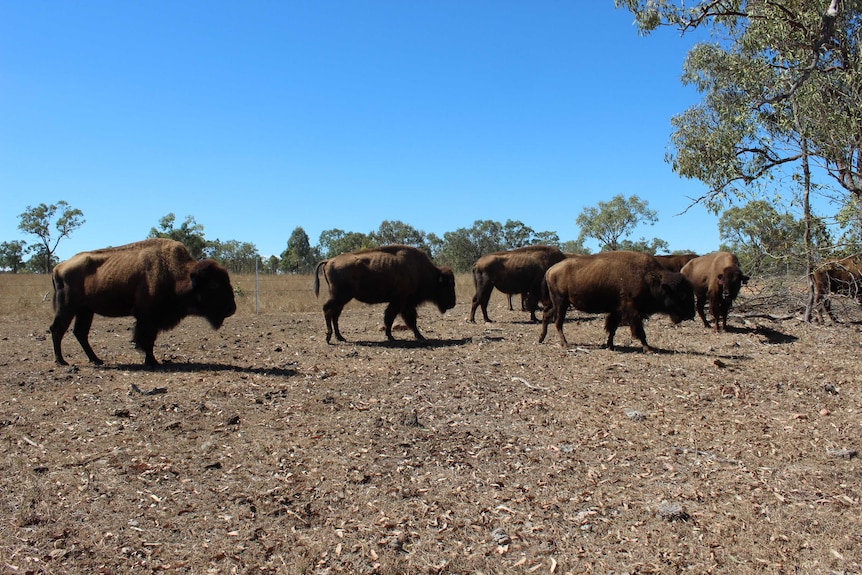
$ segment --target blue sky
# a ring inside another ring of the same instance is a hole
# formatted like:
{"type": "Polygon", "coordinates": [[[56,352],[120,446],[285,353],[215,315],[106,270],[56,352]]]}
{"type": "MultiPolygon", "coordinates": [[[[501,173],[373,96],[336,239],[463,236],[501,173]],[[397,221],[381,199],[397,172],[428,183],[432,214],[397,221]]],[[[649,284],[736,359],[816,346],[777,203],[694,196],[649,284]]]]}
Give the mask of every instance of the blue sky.
{"type": "Polygon", "coordinates": [[[698,206],[679,216],[705,189],[700,182],[679,179],[664,160],[670,136],[670,119],[698,101],[698,94],[679,83],[683,61],[694,40],[667,29],[639,38],[631,13],[615,9],[612,0],[586,2],[482,0],[352,1],[80,1],[72,2],[0,0],[0,241],[35,239],[18,231],[19,215],[27,206],[64,200],[84,212],[86,224],[61,243],[57,255],[63,260],[79,251],[142,240],[164,215],[174,212],[178,224],[192,214],[209,239],[252,241],[263,256],[281,254],[293,229],[301,225],[315,245],[322,230],[333,228],[368,233],[385,220],[398,220],[439,235],[484,220],[519,220],[537,231],[556,231],[563,241],[578,237],[575,219],[582,209],[619,194],[639,196],[658,212],[659,222],[636,231],[630,239],[660,237],[675,248],[707,252],[718,249],[717,219],[698,206]]]}

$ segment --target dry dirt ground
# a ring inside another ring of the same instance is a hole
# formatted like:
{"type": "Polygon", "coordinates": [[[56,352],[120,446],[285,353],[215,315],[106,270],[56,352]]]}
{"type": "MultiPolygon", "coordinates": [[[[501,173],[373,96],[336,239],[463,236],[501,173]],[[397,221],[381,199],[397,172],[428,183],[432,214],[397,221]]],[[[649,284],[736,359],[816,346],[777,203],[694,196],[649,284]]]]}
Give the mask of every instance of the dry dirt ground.
{"type": "Polygon", "coordinates": [[[418,346],[404,330],[397,345],[383,342],[381,306],[350,306],[340,322],[349,343],[325,344],[322,313],[236,314],[216,333],[194,317],[158,338],[156,354],[165,364],[155,372],[140,369],[142,356],[130,346],[131,320],[96,318],[91,339],[106,366],[90,366],[70,332],[63,344],[70,367],[55,367],[46,330],[51,315],[47,305],[27,315],[0,314],[0,573],[605,573],[862,573],[862,469],[858,455],[862,422],[861,326],[858,308],[846,307],[843,324],[807,325],[790,309],[765,313],[745,303],[752,291],[743,290],[726,333],[714,334],[694,320],[675,326],[659,315],[646,322],[648,341],[661,352],[646,356],[624,327],[617,335],[618,351],[603,350],[603,318],[571,314],[565,330],[572,347],[562,350],[552,327],[545,344],[536,344],[539,328],[524,313],[507,311],[498,293],[492,300],[492,324],[467,324],[468,298],[442,317],[432,306],[419,308],[419,327],[430,341],[418,346]]]}

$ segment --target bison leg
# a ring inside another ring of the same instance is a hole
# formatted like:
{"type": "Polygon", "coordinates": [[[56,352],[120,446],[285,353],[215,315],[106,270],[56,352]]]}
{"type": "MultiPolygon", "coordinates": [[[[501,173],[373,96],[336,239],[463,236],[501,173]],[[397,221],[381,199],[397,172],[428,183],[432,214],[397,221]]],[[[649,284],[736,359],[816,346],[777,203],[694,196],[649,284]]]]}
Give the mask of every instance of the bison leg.
{"type": "Polygon", "coordinates": [[[144,352],[145,356],[144,365],[148,367],[155,367],[159,364],[154,355],[154,346],[158,330],[151,324],[138,318],[135,325],[133,338],[136,348],[144,352]]]}
{"type": "MultiPolygon", "coordinates": [[[[507,295],[508,309],[509,311],[513,311],[513,307],[512,300],[513,294],[505,294],[507,295]]],[[[523,308],[523,298],[522,301],[522,311],[524,311],[523,308]]]]}
{"type": "Polygon", "coordinates": [[[538,343],[542,343],[546,337],[548,324],[554,317],[554,308],[550,305],[546,305],[543,311],[542,325],[538,343]]]}
{"type": "Polygon", "coordinates": [[[387,306],[384,312],[384,321],[385,335],[389,341],[396,341],[392,333],[392,325],[399,312],[399,306],[392,301],[387,306]]]}
{"type": "Polygon", "coordinates": [[[76,316],[73,332],[75,336],[88,358],[90,362],[96,365],[102,365],[103,361],[97,357],[89,343],[88,337],[94,316],[93,312],[87,309],[82,309],[76,316]]]}
{"type": "Polygon", "coordinates": [[[481,307],[482,314],[485,322],[492,322],[489,317],[487,312],[487,308],[490,297],[494,287],[489,282],[481,285],[477,285],[476,292],[472,299],[470,317],[470,322],[475,324],[475,314],[477,307],[481,307]]]}
{"type": "Polygon", "coordinates": [[[55,317],[49,329],[52,335],[52,338],[55,361],[58,365],[69,365],[62,356],[61,345],[62,340],[71,323],[74,316],[59,312],[55,316],[55,317]]]}
{"type": "Polygon", "coordinates": [[[326,342],[330,344],[333,331],[338,341],[347,341],[340,332],[338,323],[340,315],[345,304],[340,304],[332,299],[330,299],[325,303],[323,307],[326,324],[326,342]]]}
{"type": "Polygon", "coordinates": [[[521,295],[522,307],[522,311],[530,311],[530,319],[533,323],[538,321],[536,314],[539,304],[538,290],[534,290],[521,295]]]}
{"type": "Polygon", "coordinates": [[[424,336],[419,332],[417,325],[417,311],[415,307],[408,307],[401,310],[401,315],[404,320],[406,325],[411,329],[416,339],[416,340],[423,341],[425,340],[424,336]]]}
{"type": "Polygon", "coordinates": [[[654,350],[647,344],[645,331],[642,319],[639,317],[630,319],[630,329],[632,337],[637,339],[641,342],[643,351],[645,353],[650,353],[654,350]]]}
{"type": "Polygon", "coordinates": [[[557,330],[561,346],[567,349],[568,343],[563,332],[563,325],[565,320],[565,316],[569,305],[568,299],[560,298],[559,300],[554,302],[553,309],[555,316],[555,326],[557,330]]]}
{"type": "Polygon", "coordinates": [[[608,338],[605,347],[610,350],[614,350],[614,346],[613,342],[616,331],[621,321],[621,317],[619,312],[613,312],[607,316],[605,324],[605,329],[608,334],[608,338]]]}
{"type": "Polygon", "coordinates": [[[710,328],[710,324],[706,316],[705,312],[706,300],[706,296],[702,297],[698,295],[696,298],[696,306],[697,312],[703,323],[706,328],[710,328]]]}
{"type": "MultiPolygon", "coordinates": [[[[710,313],[713,319],[714,324],[713,328],[716,333],[720,331],[720,327],[722,318],[722,303],[715,298],[711,298],[709,303],[710,313]]],[[[708,323],[704,324],[709,327],[708,323]]]]}

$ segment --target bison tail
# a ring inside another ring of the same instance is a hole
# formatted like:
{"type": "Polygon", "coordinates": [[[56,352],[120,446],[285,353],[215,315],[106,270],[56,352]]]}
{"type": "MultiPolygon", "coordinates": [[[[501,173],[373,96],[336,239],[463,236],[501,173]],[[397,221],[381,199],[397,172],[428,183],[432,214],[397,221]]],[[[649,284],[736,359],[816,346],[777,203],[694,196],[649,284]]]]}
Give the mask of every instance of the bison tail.
{"type": "Polygon", "coordinates": [[[52,305],[55,312],[57,311],[59,304],[58,300],[60,293],[64,288],[64,282],[62,276],[58,273],[55,270],[52,274],[52,283],[54,291],[52,301],[52,305]]]}
{"type": "MultiPolygon", "coordinates": [[[[315,270],[313,288],[314,294],[317,298],[319,294],[319,288],[320,284],[319,279],[319,274],[321,267],[324,267],[329,260],[323,260],[317,264],[315,270]]],[[[327,285],[330,285],[328,280],[324,269],[324,278],[327,282],[327,285]]]]}

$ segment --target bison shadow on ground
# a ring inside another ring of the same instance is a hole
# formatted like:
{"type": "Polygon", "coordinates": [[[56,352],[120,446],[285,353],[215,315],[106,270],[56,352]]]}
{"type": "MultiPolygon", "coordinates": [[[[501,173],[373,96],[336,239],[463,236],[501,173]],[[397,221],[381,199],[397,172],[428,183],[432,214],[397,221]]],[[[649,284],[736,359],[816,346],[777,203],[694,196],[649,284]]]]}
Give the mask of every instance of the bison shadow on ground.
{"type": "Polygon", "coordinates": [[[194,362],[175,363],[168,361],[164,361],[155,367],[149,367],[142,364],[116,364],[99,366],[99,369],[107,369],[121,371],[131,371],[161,373],[234,372],[238,373],[262,375],[281,377],[292,377],[298,374],[294,369],[280,367],[246,367],[216,362],[194,362]]]}
{"type": "Polygon", "coordinates": [[[472,341],[472,336],[467,338],[445,339],[439,339],[427,338],[423,340],[400,339],[394,340],[380,340],[376,341],[366,340],[361,340],[342,342],[342,345],[355,345],[365,347],[378,347],[401,348],[413,349],[416,348],[441,348],[462,346],[472,341]]]}
{"type": "MultiPolygon", "coordinates": [[[[758,326],[753,328],[733,328],[732,332],[739,333],[753,333],[765,337],[769,344],[789,344],[797,341],[798,337],[786,334],[770,327],[762,326],[758,326]]],[[[731,332],[730,326],[727,331],[731,332]]]]}

